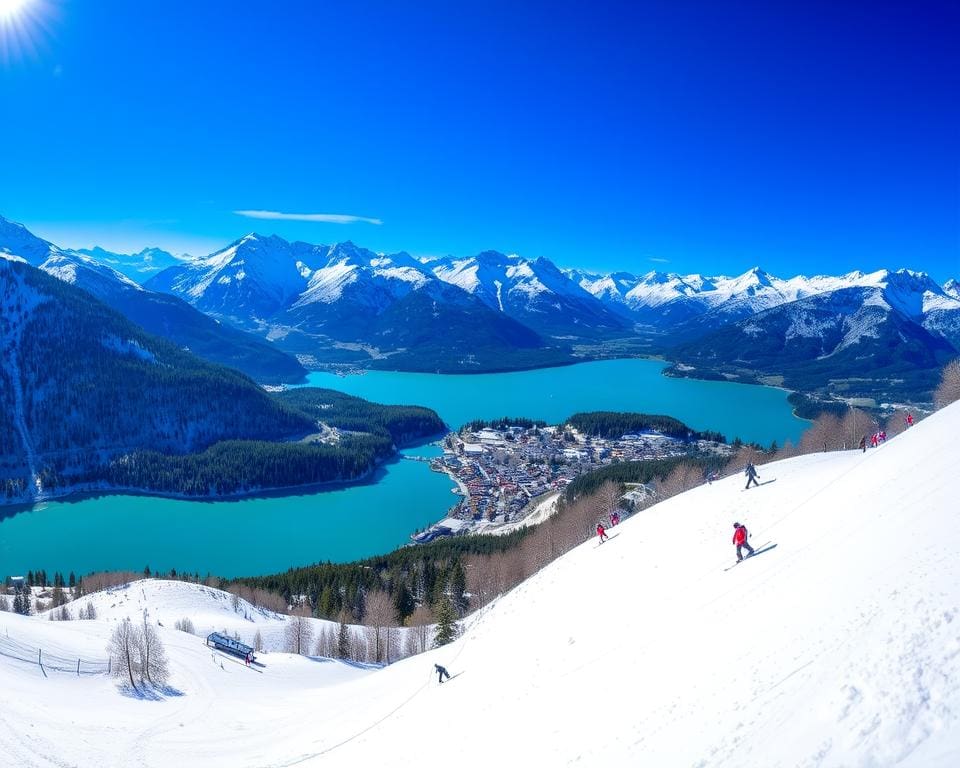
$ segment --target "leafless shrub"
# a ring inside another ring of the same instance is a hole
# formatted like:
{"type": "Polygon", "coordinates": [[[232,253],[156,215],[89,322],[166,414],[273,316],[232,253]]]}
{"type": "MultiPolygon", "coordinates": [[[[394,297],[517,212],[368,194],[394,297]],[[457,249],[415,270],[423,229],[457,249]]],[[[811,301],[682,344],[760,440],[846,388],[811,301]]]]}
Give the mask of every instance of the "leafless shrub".
{"type": "Polygon", "coordinates": [[[944,367],[940,383],[934,393],[934,403],[937,409],[942,408],[960,399],[960,359],[955,359],[949,363],[944,367]]]}

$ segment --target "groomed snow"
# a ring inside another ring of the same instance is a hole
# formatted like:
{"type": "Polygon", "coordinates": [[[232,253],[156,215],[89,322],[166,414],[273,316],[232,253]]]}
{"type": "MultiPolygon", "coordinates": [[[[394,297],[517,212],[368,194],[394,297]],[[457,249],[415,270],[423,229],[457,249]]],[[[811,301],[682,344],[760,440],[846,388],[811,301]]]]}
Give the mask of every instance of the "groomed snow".
{"type": "MultiPolygon", "coordinates": [[[[374,766],[756,766],[960,766],[960,527],[954,482],[960,411],[958,402],[874,450],[809,455],[760,467],[760,487],[745,491],[739,474],[676,497],[628,519],[602,547],[590,540],[485,609],[456,643],[374,672],[324,660],[267,653],[263,674],[214,660],[198,638],[172,630],[167,622],[203,605],[200,623],[217,626],[233,609],[210,607],[209,596],[148,581],[128,588],[129,616],[161,618],[176,694],[149,701],[122,695],[113,679],[50,674],[0,656],[0,763],[13,766],[374,766]],[[725,572],[734,559],[730,538],[734,519],[749,526],[755,547],[772,541],[776,547],[725,572]],[[431,672],[436,661],[459,677],[439,686],[431,672]]],[[[0,613],[0,633],[99,657],[124,606],[103,604],[101,620],[58,623],[0,613]]]]}

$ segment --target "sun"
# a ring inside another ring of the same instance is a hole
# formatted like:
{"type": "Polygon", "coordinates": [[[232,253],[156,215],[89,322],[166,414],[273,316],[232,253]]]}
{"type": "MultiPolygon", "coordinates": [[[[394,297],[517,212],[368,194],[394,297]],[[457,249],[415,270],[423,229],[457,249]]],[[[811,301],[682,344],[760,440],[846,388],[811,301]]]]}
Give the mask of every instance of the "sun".
{"type": "Polygon", "coordinates": [[[22,60],[39,58],[44,48],[49,32],[49,25],[56,13],[54,4],[47,0],[0,0],[0,70],[16,64],[22,60]]]}
{"type": "Polygon", "coordinates": [[[0,20],[7,20],[15,17],[29,4],[30,0],[0,0],[0,20]]]}

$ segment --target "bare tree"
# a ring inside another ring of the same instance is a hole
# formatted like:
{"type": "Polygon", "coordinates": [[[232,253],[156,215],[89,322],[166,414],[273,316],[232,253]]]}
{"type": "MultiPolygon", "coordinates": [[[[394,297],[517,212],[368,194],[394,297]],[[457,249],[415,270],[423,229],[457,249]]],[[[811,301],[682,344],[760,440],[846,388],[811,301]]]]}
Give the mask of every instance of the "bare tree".
{"type": "Polygon", "coordinates": [[[0,594],[0,611],[7,612],[10,610],[10,605],[8,600],[6,596],[0,594]]]}
{"type": "Polygon", "coordinates": [[[288,652],[307,655],[312,637],[312,629],[309,621],[304,614],[306,609],[302,608],[296,609],[295,613],[288,618],[285,630],[286,647],[288,652]]]}
{"type": "Polygon", "coordinates": [[[942,408],[960,399],[960,359],[955,359],[949,363],[944,367],[940,383],[934,393],[934,403],[937,408],[942,408]]]}
{"type": "Polygon", "coordinates": [[[82,612],[83,614],[82,618],[89,620],[95,620],[97,617],[97,612],[95,607],[92,602],[88,602],[85,611],[82,612]]]}
{"type": "Polygon", "coordinates": [[[169,676],[169,671],[166,654],[156,628],[144,617],[143,625],[140,634],[138,648],[140,659],[141,680],[156,686],[161,686],[165,685],[169,676]]]}
{"type": "Polygon", "coordinates": [[[320,631],[315,650],[315,655],[331,658],[336,658],[337,654],[337,633],[333,626],[329,623],[325,622],[320,631]]]}
{"type": "Polygon", "coordinates": [[[138,667],[138,630],[128,618],[119,623],[112,634],[108,649],[111,660],[112,674],[117,677],[127,677],[134,690],[138,690],[134,678],[135,672],[139,672],[138,667]]]}
{"type": "Polygon", "coordinates": [[[857,408],[851,408],[842,420],[841,427],[841,435],[834,445],[833,450],[848,449],[853,449],[857,447],[862,437],[867,437],[878,429],[878,425],[873,416],[857,408]]]}
{"type": "Polygon", "coordinates": [[[379,590],[367,594],[365,622],[370,631],[369,635],[373,648],[373,661],[379,663],[385,660],[389,663],[389,655],[386,641],[387,637],[387,629],[394,621],[395,608],[389,595],[384,591],[379,590]]]}
{"type": "Polygon", "coordinates": [[[658,498],[665,499],[684,492],[702,484],[703,477],[701,468],[689,462],[681,462],[662,480],[656,483],[658,498]]]}
{"type": "Polygon", "coordinates": [[[253,646],[255,651],[259,652],[263,650],[263,638],[260,629],[258,628],[254,636],[253,641],[253,646]]]}
{"type": "Polygon", "coordinates": [[[424,605],[418,605],[409,619],[410,629],[407,635],[407,655],[412,655],[426,651],[429,647],[431,636],[430,626],[433,622],[433,616],[430,610],[424,605]]]}
{"type": "MultiPolygon", "coordinates": [[[[817,417],[802,435],[800,443],[800,451],[805,454],[826,451],[839,450],[845,447],[855,447],[861,436],[856,434],[856,440],[851,444],[854,434],[845,432],[844,426],[840,419],[831,414],[824,413],[817,417]]],[[[861,425],[867,424],[865,418],[861,425]]]]}
{"type": "Polygon", "coordinates": [[[184,618],[176,621],[174,626],[176,630],[191,634],[195,634],[195,628],[190,617],[184,617],[184,618]]]}

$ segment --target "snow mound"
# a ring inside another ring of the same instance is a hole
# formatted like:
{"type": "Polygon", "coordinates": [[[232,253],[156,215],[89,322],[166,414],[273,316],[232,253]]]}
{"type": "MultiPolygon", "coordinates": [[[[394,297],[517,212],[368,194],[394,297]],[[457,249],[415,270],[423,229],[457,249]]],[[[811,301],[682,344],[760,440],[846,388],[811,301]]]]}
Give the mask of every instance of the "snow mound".
{"type": "Polygon", "coordinates": [[[0,631],[89,651],[104,647],[113,621],[128,610],[161,617],[177,693],[156,701],[131,699],[105,678],[42,677],[36,668],[0,660],[0,715],[12,728],[0,729],[0,759],[17,765],[342,766],[390,764],[402,748],[406,762],[420,766],[462,765],[717,766],[951,766],[960,764],[960,527],[953,484],[959,402],[928,418],[876,450],[808,455],[760,467],[760,487],[745,491],[739,474],[675,497],[625,521],[601,547],[593,540],[567,554],[481,612],[454,644],[371,673],[328,661],[269,654],[262,674],[214,661],[199,639],[169,629],[167,623],[192,610],[216,627],[235,610],[188,585],[143,581],[126,590],[129,608],[110,595],[95,595],[102,620],[58,623],[0,614],[0,631]],[[732,522],[745,523],[760,554],[733,568],[732,522]],[[434,661],[445,665],[455,678],[439,686],[431,673],[434,661]]]}

